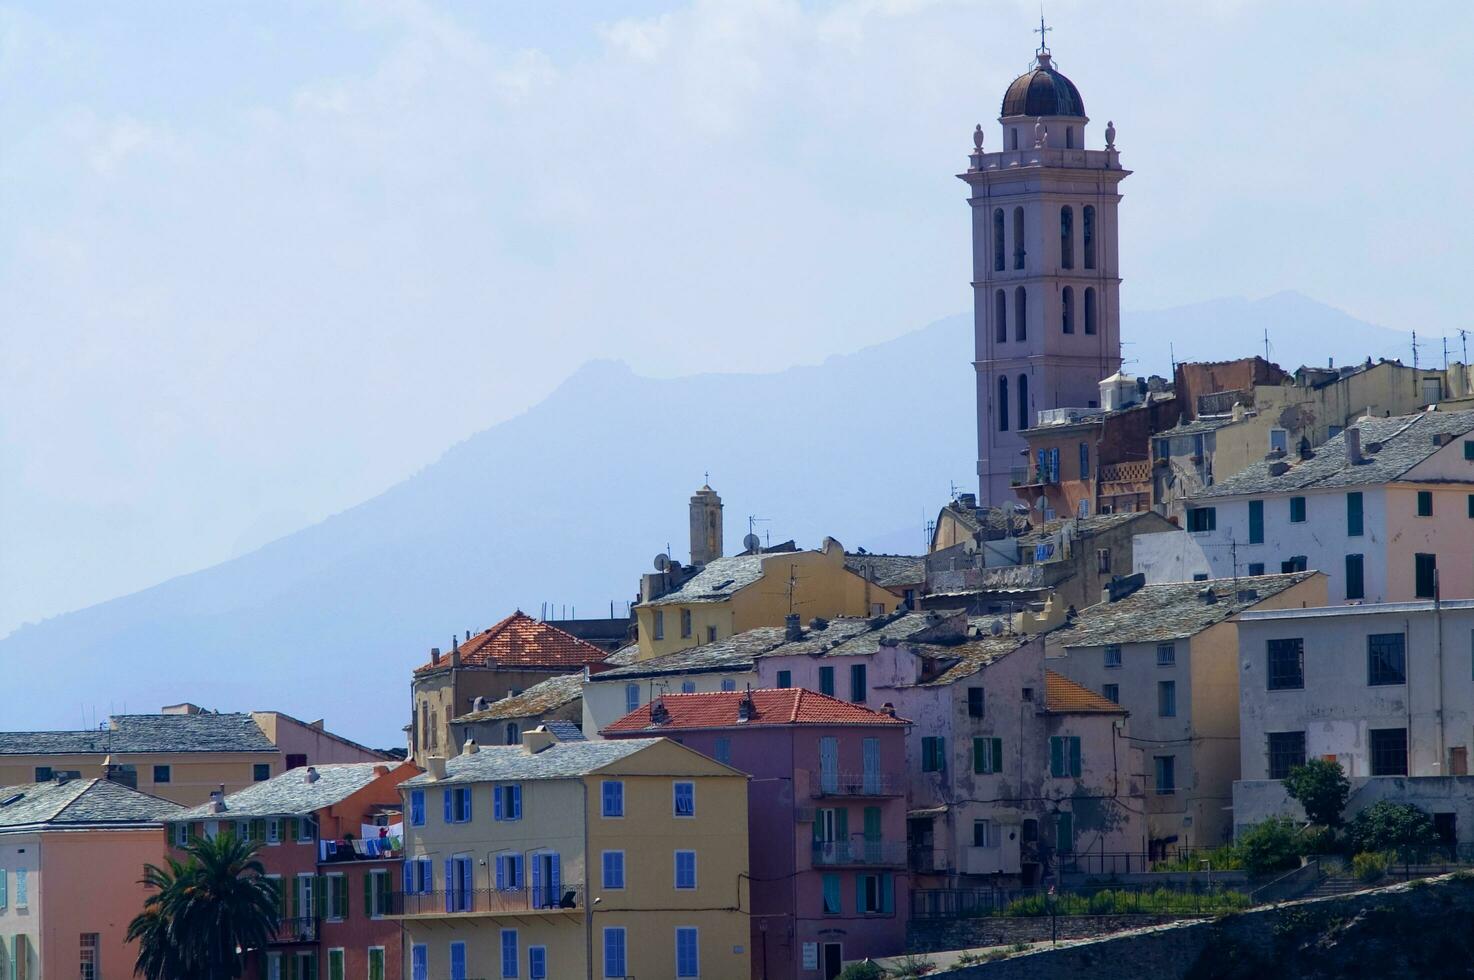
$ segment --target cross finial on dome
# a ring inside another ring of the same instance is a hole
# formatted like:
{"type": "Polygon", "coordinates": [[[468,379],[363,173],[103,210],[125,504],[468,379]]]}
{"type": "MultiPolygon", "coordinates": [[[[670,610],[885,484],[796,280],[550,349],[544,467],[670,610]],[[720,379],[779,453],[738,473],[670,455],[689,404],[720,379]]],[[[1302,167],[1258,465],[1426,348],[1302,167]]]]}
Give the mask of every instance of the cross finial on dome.
{"type": "Polygon", "coordinates": [[[1050,50],[1047,44],[1047,33],[1052,32],[1053,28],[1046,26],[1043,11],[1041,5],[1040,27],[1032,32],[1040,33],[1040,43],[1037,53],[1046,57],[1050,55],[1050,50]]]}

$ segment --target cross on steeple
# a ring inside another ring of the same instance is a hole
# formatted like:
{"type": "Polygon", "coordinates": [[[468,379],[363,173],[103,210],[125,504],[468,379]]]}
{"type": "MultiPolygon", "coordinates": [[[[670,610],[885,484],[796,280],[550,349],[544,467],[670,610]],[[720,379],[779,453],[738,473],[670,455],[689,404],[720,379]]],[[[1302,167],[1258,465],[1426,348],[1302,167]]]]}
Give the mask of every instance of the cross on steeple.
{"type": "Polygon", "coordinates": [[[1053,28],[1046,26],[1043,12],[1041,6],[1040,28],[1034,29],[1033,33],[1039,33],[1041,37],[1040,44],[1038,51],[1039,54],[1049,54],[1050,50],[1047,44],[1047,33],[1052,32],[1053,28]]]}

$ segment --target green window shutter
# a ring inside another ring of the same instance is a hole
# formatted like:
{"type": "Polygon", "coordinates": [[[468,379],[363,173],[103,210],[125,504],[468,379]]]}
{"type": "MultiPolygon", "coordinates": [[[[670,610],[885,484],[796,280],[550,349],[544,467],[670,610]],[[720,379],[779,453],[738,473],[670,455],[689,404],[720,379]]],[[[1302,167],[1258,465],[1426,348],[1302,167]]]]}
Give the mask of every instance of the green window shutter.
{"type": "Polygon", "coordinates": [[[256,841],[264,841],[266,838],[266,821],[263,819],[257,819],[252,821],[252,839],[256,841]]]}
{"type": "Polygon", "coordinates": [[[822,809],[816,811],[813,823],[812,842],[817,845],[822,842],[821,837],[821,822],[820,815],[823,812],[822,809]]]}
{"type": "Polygon", "coordinates": [[[294,879],[284,878],[281,879],[282,887],[286,894],[286,902],[287,918],[295,918],[297,910],[297,886],[294,879]]]}
{"type": "Polygon", "coordinates": [[[310,886],[312,894],[312,905],[316,918],[322,918],[325,910],[324,906],[326,887],[325,877],[316,874],[310,880],[310,886]]]}
{"type": "Polygon", "coordinates": [[[988,740],[976,736],[973,740],[973,769],[975,773],[986,773],[990,771],[987,755],[988,751],[988,740]]]}
{"type": "Polygon", "coordinates": [[[364,913],[366,917],[371,917],[374,911],[373,898],[373,882],[371,872],[366,870],[363,875],[364,893],[364,913]]]}
{"type": "Polygon", "coordinates": [[[1062,739],[1056,736],[1050,738],[1050,758],[1051,776],[1059,777],[1064,775],[1064,757],[1062,739]]]}
{"type": "Polygon", "coordinates": [[[1082,773],[1081,754],[1081,742],[1079,737],[1071,737],[1069,749],[1070,755],[1070,774],[1075,777],[1080,777],[1082,773]]]}
{"type": "Polygon", "coordinates": [[[856,897],[855,908],[856,914],[862,914],[865,906],[865,894],[864,875],[855,875],[856,889],[856,897]]]}
{"type": "Polygon", "coordinates": [[[293,817],[286,819],[286,825],[285,842],[295,843],[298,837],[298,830],[299,822],[297,818],[293,817]]]}
{"type": "Polygon", "coordinates": [[[893,877],[891,873],[886,873],[881,876],[881,910],[883,914],[890,915],[894,913],[894,898],[893,877]]]}
{"type": "Polygon", "coordinates": [[[297,971],[296,967],[297,961],[297,957],[293,954],[287,954],[284,958],[286,961],[286,980],[297,980],[297,971]]]}
{"type": "Polygon", "coordinates": [[[341,950],[329,950],[329,980],[346,980],[344,973],[344,952],[341,950]]]}
{"type": "Polygon", "coordinates": [[[880,841],[882,836],[881,825],[881,812],[879,807],[867,805],[864,809],[864,836],[867,841],[880,841]]]}
{"type": "Polygon", "coordinates": [[[333,896],[333,913],[335,918],[346,919],[348,912],[347,887],[347,876],[338,876],[335,883],[336,885],[333,896]]]}
{"type": "Polygon", "coordinates": [[[836,837],[839,842],[847,842],[849,838],[848,823],[848,810],[844,808],[837,808],[835,811],[835,817],[836,837]]]}
{"type": "Polygon", "coordinates": [[[991,738],[991,763],[992,767],[991,770],[994,773],[1000,773],[1003,767],[1002,762],[1001,738],[991,738]]]}

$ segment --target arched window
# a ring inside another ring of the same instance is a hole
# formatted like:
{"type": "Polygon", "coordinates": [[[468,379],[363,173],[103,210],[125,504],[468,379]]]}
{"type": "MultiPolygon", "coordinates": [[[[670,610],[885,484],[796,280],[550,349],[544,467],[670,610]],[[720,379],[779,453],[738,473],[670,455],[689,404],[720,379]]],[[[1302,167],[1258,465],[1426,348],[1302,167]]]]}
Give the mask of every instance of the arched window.
{"type": "Polygon", "coordinates": [[[1023,341],[1027,339],[1027,295],[1025,287],[1019,286],[1015,289],[1014,303],[1015,341],[1023,341]]]}
{"type": "Polygon", "coordinates": [[[1019,150],[1019,137],[1017,127],[1010,127],[1010,144],[1009,149],[1015,151],[1019,150]]]}
{"type": "Polygon", "coordinates": [[[1065,334],[1074,334],[1074,299],[1072,286],[1064,286],[1062,294],[1062,329],[1065,334]]]}
{"type": "Polygon", "coordinates": [[[1060,245],[1061,267],[1067,269],[1073,269],[1073,210],[1069,205],[1061,207],[1060,218],[1060,245]]]}
{"type": "Polygon", "coordinates": [[[1013,214],[1013,230],[1014,270],[1023,270],[1025,262],[1024,229],[1024,210],[1021,206],[1015,208],[1013,214]]]}
{"type": "Polygon", "coordinates": [[[514,722],[508,722],[505,727],[505,745],[520,745],[520,733],[518,724],[514,722]]]}
{"type": "Polygon", "coordinates": [[[1019,420],[1018,424],[1020,429],[1027,429],[1030,425],[1028,378],[1027,374],[1019,374],[1018,379],[1018,414],[1019,420]]]}
{"type": "Polygon", "coordinates": [[[1006,294],[1003,289],[998,289],[995,294],[995,309],[994,313],[995,325],[995,343],[1004,343],[1007,339],[1007,319],[1006,294]]]}
{"type": "Polygon", "coordinates": [[[997,400],[998,424],[999,431],[1009,431],[1009,401],[1008,380],[1006,376],[999,376],[998,381],[998,396],[997,400]]]}
{"type": "Polygon", "coordinates": [[[1096,266],[1095,243],[1095,208],[1087,204],[1083,209],[1083,230],[1084,268],[1093,270],[1096,266]]]}
{"type": "Polygon", "coordinates": [[[1094,288],[1086,287],[1084,295],[1084,334],[1092,335],[1097,332],[1096,309],[1096,297],[1094,288]]]}
{"type": "Polygon", "coordinates": [[[994,271],[1005,271],[1005,222],[1004,213],[1001,208],[996,208],[993,214],[993,239],[994,261],[993,265],[994,271]]]}

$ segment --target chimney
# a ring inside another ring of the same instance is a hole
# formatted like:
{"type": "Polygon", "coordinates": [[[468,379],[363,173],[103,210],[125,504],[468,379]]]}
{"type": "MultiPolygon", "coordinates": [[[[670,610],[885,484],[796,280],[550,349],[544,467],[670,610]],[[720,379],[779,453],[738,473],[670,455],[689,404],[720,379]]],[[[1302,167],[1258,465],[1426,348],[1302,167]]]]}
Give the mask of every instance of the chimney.
{"type": "Polygon", "coordinates": [[[889,717],[896,717],[896,712],[893,703],[889,702],[885,702],[880,709],[880,713],[889,717]]]}
{"type": "Polygon", "coordinates": [[[318,772],[314,766],[309,765],[306,769],[304,776],[304,781],[309,784],[314,783],[319,780],[320,776],[318,772]]]}
{"type": "Polygon", "coordinates": [[[472,706],[473,711],[485,711],[488,707],[488,700],[483,696],[478,696],[474,698],[472,706]]]}
{"type": "Polygon", "coordinates": [[[809,624],[809,628],[814,631],[823,631],[829,626],[828,620],[822,617],[813,617],[809,624]]]}
{"type": "Polygon", "coordinates": [[[795,614],[788,614],[785,618],[785,640],[790,642],[802,639],[802,627],[799,615],[795,614]]]}
{"type": "Polygon", "coordinates": [[[222,813],[226,811],[224,787],[222,783],[217,790],[211,791],[210,796],[210,812],[215,813],[222,813]]]}
{"type": "Polygon", "coordinates": [[[1344,431],[1344,435],[1347,463],[1352,466],[1363,462],[1363,457],[1361,451],[1360,432],[1358,427],[1353,426],[1344,431]]]}
{"type": "Polygon", "coordinates": [[[1128,576],[1113,576],[1102,589],[1101,602],[1106,603],[1114,603],[1132,594],[1145,584],[1145,573],[1135,573],[1128,576]]]}
{"type": "Polygon", "coordinates": [[[742,723],[750,721],[753,716],[755,705],[751,695],[751,691],[749,689],[740,700],[737,707],[737,722],[742,723]]]}
{"type": "Polygon", "coordinates": [[[387,765],[379,764],[380,765],[375,765],[373,771],[376,777],[388,776],[391,770],[387,765]]]}
{"type": "Polygon", "coordinates": [[[463,745],[461,755],[472,755],[479,752],[479,746],[473,737],[467,737],[463,745]]]}
{"type": "Polygon", "coordinates": [[[453,669],[461,667],[461,659],[458,636],[453,635],[450,656],[450,665],[453,669]]]}
{"type": "Polygon", "coordinates": [[[972,493],[963,493],[958,495],[957,501],[959,506],[963,509],[968,510],[975,510],[977,505],[976,502],[976,495],[972,493]]]}
{"type": "Polygon", "coordinates": [[[708,485],[704,485],[689,499],[690,560],[693,566],[703,566],[723,555],[723,506],[720,496],[708,485]]]}
{"type": "Polygon", "coordinates": [[[430,651],[431,663],[431,667],[439,667],[441,662],[441,652],[439,647],[432,647],[430,651]]]}
{"type": "Polygon", "coordinates": [[[1199,593],[1199,597],[1205,605],[1210,605],[1215,604],[1218,600],[1217,595],[1211,587],[1206,587],[1199,593]]]}
{"type": "Polygon", "coordinates": [[[523,750],[530,755],[537,754],[551,747],[557,741],[553,734],[544,726],[540,725],[533,730],[524,733],[521,740],[523,750]]]}
{"type": "Polygon", "coordinates": [[[447,778],[447,765],[446,760],[443,756],[433,755],[427,759],[427,770],[432,781],[441,781],[447,778]]]}

